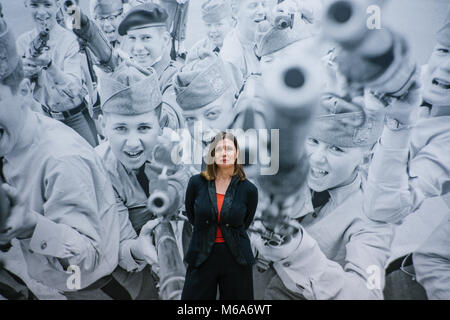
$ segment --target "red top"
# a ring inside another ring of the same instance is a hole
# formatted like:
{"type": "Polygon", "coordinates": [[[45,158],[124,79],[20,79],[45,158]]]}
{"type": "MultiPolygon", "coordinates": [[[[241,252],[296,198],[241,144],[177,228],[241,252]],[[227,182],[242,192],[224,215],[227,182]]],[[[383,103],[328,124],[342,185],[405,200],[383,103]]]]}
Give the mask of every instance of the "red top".
{"type": "MultiPolygon", "coordinates": [[[[218,215],[218,222],[220,222],[220,214],[225,195],[217,193],[216,194],[217,201],[218,215]]],[[[224,243],[225,241],[225,239],[224,239],[219,225],[217,229],[216,239],[215,243],[224,243]]]]}

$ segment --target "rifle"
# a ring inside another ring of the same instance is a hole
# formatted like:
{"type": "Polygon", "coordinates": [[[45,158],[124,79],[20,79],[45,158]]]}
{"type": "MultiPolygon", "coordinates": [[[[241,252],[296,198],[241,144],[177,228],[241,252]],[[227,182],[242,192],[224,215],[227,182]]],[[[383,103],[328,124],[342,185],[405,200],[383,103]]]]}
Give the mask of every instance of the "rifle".
{"type": "Polygon", "coordinates": [[[342,49],[336,60],[339,70],[345,77],[351,90],[358,91],[365,87],[369,88],[374,91],[386,104],[391,96],[397,98],[405,96],[414,83],[414,76],[418,66],[411,60],[409,47],[404,37],[388,28],[370,30],[367,24],[367,8],[374,4],[382,5],[385,0],[340,0],[330,2],[324,7],[323,26],[323,36],[337,43],[342,49]]]}
{"type": "MultiPolygon", "coordinates": [[[[321,84],[319,80],[320,70],[315,69],[319,63],[310,55],[304,53],[291,60],[278,61],[268,73],[263,75],[263,80],[265,96],[265,115],[268,120],[267,129],[279,129],[279,141],[273,141],[269,143],[274,150],[271,156],[272,166],[278,167],[278,171],[274,173],[261,173],[257,179],[257,183],[264,195],[271,199],[270,204],[264,208],[260,208],[261,215],[256,217],[254,221],[259,221],[264,227],[258,227],[256,222],[249,228],[250,232],[258,233],[267,245],[279,246],[289,242],[293,236],[299,232],[299,228],[292,218],[284,215],[281,210],[282,205],[286,198],[298,192],[303,186],[306,180],[309,166],[304,145],[314,113],[320,102],[320,88],[321,84]]],[[[268,262],[258,257],[258,267],[263,270],[267,269],[268,262]]]]}
{"type": "Polygon", "coordinates": [[[184,60],[186,57],[186,53],[182,48],[182,44],[186,37],[187,19],[188,10],[189,6],[189,0],[185,0],[187,1],[181,3],[177,1],[177,5],[174,17],[171,31],[172,45],[170,55],[172,60],[176,60],[177,56],[184,60]]]}
{"type": "Polygon", "coordinates": [[[126,64],[134,67],[146,76],[150,75],[152,73],[132,61],[127,57],[114,50],[102,32],[93,21],[89,19],[87,15],[84,14],[79,6],[72,0],[65,0],[63,6],[64,10],[73,20],[73,26],[72,30],[81,42],[85,43],[85,47],[89,49],[99,62],[99,66],[107,72],[113,72],[123,60],[126,64]]]}
{"type": "Polygon", "coordinates": [[[147,166],[151,168],[150,177],[150,196],[148,200],[147,207],[158,216],[160,222],[154,231],[156,246],[160,268],[159,276],[160,280],[159,290],[160,296],[163,300],[180,300],[186,272],[184,263],[180,255],[175,235],[172,229],[170,222],[185,217],[178,215],[179,209],[182,205],[184,201],[183,197],[189,178],[189,174],[181,165],[177,165],[172,162],[170,158],[171,150],[177,146],[172,143],[160,143],[154,148],[151,161],[147,166]]]}
{"type": "Polygon", "coordinates": [[[36,58],[42,55],[44,49],[48,48],[47,43],[49,39],[49,35],[50,29],[46,28],[46,29],[40,32],[32,41],[30,45],[29,51],[30,55],[32,58],[36,58]]]}

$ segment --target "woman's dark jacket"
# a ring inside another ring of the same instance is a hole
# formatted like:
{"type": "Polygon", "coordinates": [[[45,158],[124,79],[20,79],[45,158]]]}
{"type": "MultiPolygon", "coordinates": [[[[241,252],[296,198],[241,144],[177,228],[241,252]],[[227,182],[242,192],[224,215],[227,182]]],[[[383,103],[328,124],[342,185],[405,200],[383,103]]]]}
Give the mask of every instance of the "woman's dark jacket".
{"type": "MultiPolygon", "coordinates": [[[[255,185],[247,180],[241,181],[237,175],[234,175],[227,189],[221,209],[220,220],[219,224],[226,244],[229,248],[237,263],[244,265],[251,265],[255,263],[247,231],[254,217],[258,201],[258,191],[255,185]]],[[[208,257],[215,242],[218,223],[218,212],[216,194],[215,180],[209,181],[199,174],[191,177],[187,187],[185,204],[187,216],[190,222],[194,227],[190,245],[185,257],[185,262],[192,266],[197,267],[201,265],[208,257]]]]}

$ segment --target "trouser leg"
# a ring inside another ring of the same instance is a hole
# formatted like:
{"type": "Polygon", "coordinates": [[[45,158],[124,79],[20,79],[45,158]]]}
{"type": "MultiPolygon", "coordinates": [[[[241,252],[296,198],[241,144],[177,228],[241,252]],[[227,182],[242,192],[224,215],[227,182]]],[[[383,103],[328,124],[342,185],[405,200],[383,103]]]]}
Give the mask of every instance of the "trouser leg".
{"type": "Polygon", "coordinates": [[[253,266],[249,265],[241,265],[237,263],[231,252],[226,244],[221,244],[220,247],[221,252],[220,256],[222,261],[221,266],[221,272],[219,278],[219,282],[220,300],[254,300],[253,285],[253,266]]]}
{"type": "Polygon", "coordinates": [[[221,260],[217,249],[217,245],[215,245],[212,250],[210,255],[206,261],[198,267],[194,267],[189,265],[187,270],[181,300],[215,300],[217,292],[218,279],[221,260]]]}
{"type": "Polygon", "coordinates": [[[65,124],[70,127],[74,130],[88,142],[92,147],[96,147],[99,144],[98,139],[96,127],[95,123],[91,117],[87,108],[86,108],[81,112],[76,114],[62,121],[65,124]]]}

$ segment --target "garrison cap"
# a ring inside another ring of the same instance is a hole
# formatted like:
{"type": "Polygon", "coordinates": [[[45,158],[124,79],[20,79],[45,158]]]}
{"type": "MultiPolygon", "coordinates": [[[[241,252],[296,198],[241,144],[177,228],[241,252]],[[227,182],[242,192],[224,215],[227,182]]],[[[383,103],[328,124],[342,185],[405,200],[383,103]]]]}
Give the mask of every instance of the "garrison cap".
{"type": "Polygon", "coordinates": [[[126,15],[120,24],[118,30],[120,35],[123,36],[130,30],[151,27],[156,27],[167,26],[168,14],[165,9],[160,6],[156,4],[150,3],[145,3],[132,8],[126,15]]]}
{"type": "Polygon", "coordinates": [[[322,102],[316,114],[311,130],[310,136],[314,138],[335,146],[347,148],[352,147],[360,147],[373,146],[378,140],[381,135],[384,124],[384,115],[383,111],[373,112],[366,111],[359,105],[345,101],[345,100],[336,96],[330,97],[328,96],[323,98],[322,102]]]}
{"type": "Polygon", "coordinates": [[[212,54],[202,59],[197,59],[192,61],[181,68],[174,78],[174,88],[177,96],[176,101],[183,110],[191,110],[200,108],[214,101],[220,97],[231,87],[237,90],[242,81],[239,77],[239,72],[229,63],[224,61],[216,55],[212,54]]]}
{"type": "Polygon", "coordinates": [[[231,6],[228,0],[206,0],[201,7],[202,14],[202,18],[205,23],[212,23],[217,22],[227,17],[232,17],[232,11],[231,6]]]}
{"type": "Polygon", "coordinates": [[[280,28],[274,25],[267,20],[260,23],[257,30],[256,35],[256,52],[257,56],[262,57],[271,54],[280,50],[294,43],[307,38],[312,37],[310,32],[304,25],[302,31],[302,26],[294,20],[293,27],[280,28]]]}
{"type": "Polygon", "coordinates": [[[444,22],[442,27],[438,30],[436,37],[437,42],[441,44],[447,46],[445,47],[450,47],[450,11],[449,11],[444,22]]]}
{"type": "Polygon", "coordinates": [[[154,70],[150,76],[144,76],[131,66],[127,66],[119,69],[112,76],[105,76],[102,80],[99,92],[102,104],[102,111],[108,113],[114,113],[124,115],[137,115],[149,112],[154,110],[161,105],[162,101],[161,93],[159,87],[158,78],[154,70]]]}
{"type": "Polygon", "coordinates": [[[15,39],[2,15],[2,8],[0,2],[0,81],[6,78],[13,73],[20,61],[19,56],[17,52],[15,39]]]}

